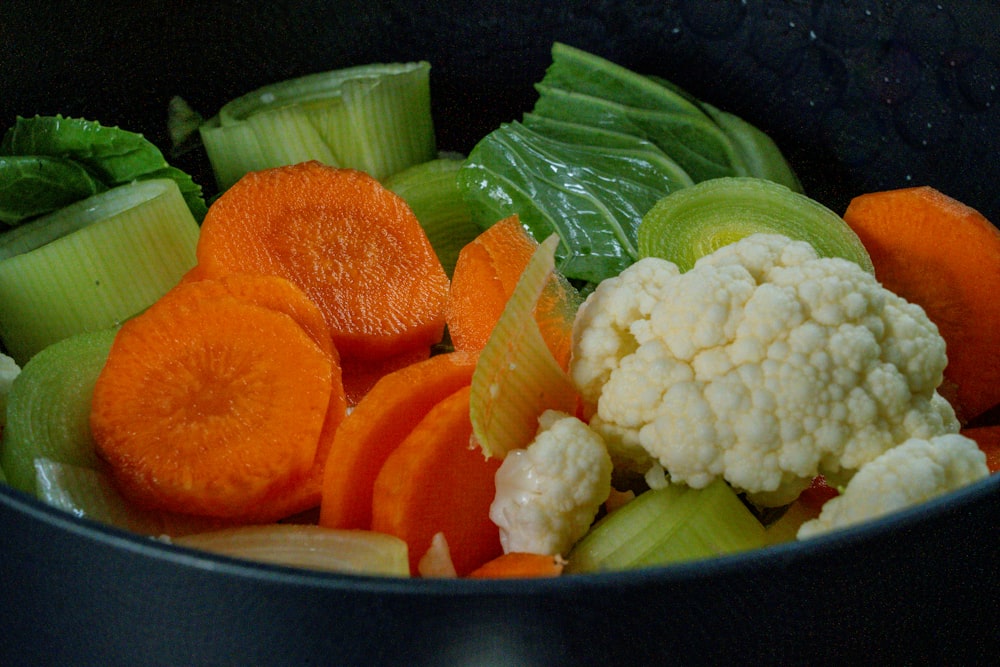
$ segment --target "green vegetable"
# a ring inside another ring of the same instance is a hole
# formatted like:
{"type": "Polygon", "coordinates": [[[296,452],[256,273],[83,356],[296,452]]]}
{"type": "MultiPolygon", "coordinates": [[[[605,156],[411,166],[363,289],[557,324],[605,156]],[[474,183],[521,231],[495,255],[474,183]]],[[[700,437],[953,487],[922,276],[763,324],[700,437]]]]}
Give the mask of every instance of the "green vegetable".
{"type": "Polygon", "coordinates": [[[821,204],[782,185],[763,179],[748,177],[731,177],[706,181],[664,197],[645,214],[638,230],[639,255],[643,257],[658,257],[673,262],[683,271],[689,270],[699,258],[723,246],[755,233],[773,233],[808,242],[824,257],[840,257],[853,261],[870,273],[874,272],[870,257],[858,237],[842,218],[821,204]]]}
{"type": "Polygon", "coordinates": [[[196,262],[195,249],[200,231],[173,180],[145,180],[113,188],[0,234],[0,338],[11,356],[21,364],[49,344],[76,333],[107,328],[144,309],[176,283],[196,262]]]}
{"type": "Polygon", "coordinates": [[[13,226],[108,189],[137,180],[168,178],[176,182],[195,220],[200,221],[207,210],[200,187],[185,173],[169,165],[158,148],[139,134],[101,125],[97,122],[56,115],[17,119],[0,142],[0,222],[13,226]]]}
{"type": "Polygon", "coordinates": [[[749,175],[773,179],[800,190],[797,179],[773,142],[762,132],[737,117],[700,102],[668,82],[641,75],[589,53],[556,42],[552,50],[552,63],[536,87],[540,98],[521,121],[504,124],[481,140],[472,150],[459,176],[459,184],[470,204],[473,218],[483,228],[515,213],[538,240],[557,232],[563,242],[557,255],[559,270],[571,280],[594,283],[619,273],[638,258],[637,230],[643,215],[662,197],[701,181],[721,177],[749,175]]]}
{"type": "Polygon", "coordinates": [[[0,441],[0,463],[10,485],[30,494],[36,494],[36,473],[34,461],[37,457],[96,470],[99,466],[89,426],[90,403],[94,384],[107,358],[116,330],[108,329],[68,338],[45,349],[28,362],[14,381],[8,396],[7,419],[0,441]]]}
{"type": "Polygon", "coordinates": [[[718,479],[702,489],[694,489],[681,484],[671,484],[661,489],[647,491],[598,522],[575,546],[568,556],[567,572],[588,572],[662,565],[754,549],[765,545],[765,529],[724,480],[718,479]]]}
{"type": "Polygon", "coordinates": [[[228,102],[199,129],[220,189],[225,190],[247,172],[316,159],[329,165],[359,169],[379,179],[435,157],[436,145],[430,106],[429,64],[425,62],[365,65],[309,75],[268,85],[228,102]]]}
{"type": "Polygon", "coordinates": [[[470,210],[458,187],[457,176],[465,158],[443,157],[412,166],[385,179],[383,184],[405,200],[420,222],[446,273],[450,278],[462,247],[478,235],[480,228],[472,220],[470,210]]]}

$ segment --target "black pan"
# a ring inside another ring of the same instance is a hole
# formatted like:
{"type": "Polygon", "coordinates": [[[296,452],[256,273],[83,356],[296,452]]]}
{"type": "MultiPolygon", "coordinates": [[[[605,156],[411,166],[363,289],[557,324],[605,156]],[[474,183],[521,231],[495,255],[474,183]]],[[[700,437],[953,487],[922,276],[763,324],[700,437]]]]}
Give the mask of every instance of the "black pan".
{"type": "MultiPolygon", "coordinates": [[[[482,134],[530,109],[554,39],[584,48],[637,70],[662,75],[718,106],[742,115],[772,134],[799,173],[808,192],[838,212],[862,191],[927,183],[1000,221],[1000,41],[1000,5],[990,2],[792,0],[554,3],[499,1],[476,6],[445,2],[73,2],[4,0],[0,14],[0,124],[7,127],[17,115],[64,113],[141,132],[168,151],[167,100],[178,94],[207,116],[232,97],[279,79],[366,62],[426,59],[432,63],[432,92],[440,147],[467,152],[482,134]]],[[[538,581],[407,581],[325,574],[244,563],[167,546],[57,512],[15,491],[0,488],[0,664],[190,665],[337,664],[478,665],[759,664],[980,664],[997,654],[1000,611],[1000,475],[964,490],[870,524],[798,544],[669,568],[538,581]]],[[[204,156],[195,150],[175,159],[211,191],[212,180],[204,156]]]]}

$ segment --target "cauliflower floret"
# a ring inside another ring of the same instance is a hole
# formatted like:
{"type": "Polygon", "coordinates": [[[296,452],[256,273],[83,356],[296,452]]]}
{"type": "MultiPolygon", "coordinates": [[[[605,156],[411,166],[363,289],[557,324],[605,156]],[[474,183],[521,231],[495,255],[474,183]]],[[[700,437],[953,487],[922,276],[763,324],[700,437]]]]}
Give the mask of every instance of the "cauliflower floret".
{"type": "Polygon", "coordinates": [[[806,522],[800,527],[797,537],[803,539],[880,516],[924,501],[979,480],[989,474],[984,454],[973,440],[957,434],[948,434],[927,439],[913,438],[887,451],[862,467],[849,482],[842,493],[825,503],[819,517],[806,522]]]}
{"type": "Polygon", "coordinates": [[[811,245],[778,235],[757,233],[701,258],[690,271],[681,274],[671,262],[647,258],[627,269],[606,288],[604,282],[587,299],[578,318],[571,374],[593,411],[590,426],[604,437],[616,465],[644,471],[655,461],[668,470],[670,480],[701,488],[720,476],[760,504],[777,506],[792,501],[817,473],[844,484],[861,466],[908,439],[957,432],[959,425],[952,408],[936,393],[946,362],[944,341],[923,310],[883,288],[872,275],[844,258],[819,258],[811,245]]]}
{"type": "Polygon", "coordinates": [[[610,495],[612,463],[602,439],[579,419],[550,409],[539,418],[540,427],[536,438],[527,448],[509,451],[496,474],[496,494],[490,510],[490,518],[499,527],[501,543],[505,552],[525,552],[556,555],[565,553],[588,530],[600,506],[610,495]]]}

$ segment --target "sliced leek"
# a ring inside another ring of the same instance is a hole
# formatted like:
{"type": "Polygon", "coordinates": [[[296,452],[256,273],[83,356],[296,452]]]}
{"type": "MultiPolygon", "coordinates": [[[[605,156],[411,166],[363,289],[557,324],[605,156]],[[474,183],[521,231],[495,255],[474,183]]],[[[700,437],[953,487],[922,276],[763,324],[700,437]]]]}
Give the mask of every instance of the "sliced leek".
{"type": "Polygon", "coordinates": [[[705,181],[671,193],[660,200],[644,215],[638,229],[639,256],[644,257],[658,257],[672,261],[683,271],[689,270],[700,257],[754,233],[782,234],[796,240],[809,242],[821,257],[839,257],[853,261],[869,272],[874,272],[870,257],[856,234],[841,217],[815,200],[772,181],[753,177],[728,177],[705,181]]]}
{"type": "Polygon", "coordinates": [[[331,529],[305,524],[272,524],[259,526],[245,526],[186,536],[171,540],[174,544],[208,551],[236,558],[302,568],[369,575],[408,577],[410,573],[407,543],[398,538],[387,534],[361,530],[331,529]]]}
{"type": "Polygon", "coordinates": [[[360,169],[379,179],[435,157],[436,145],[430,105],[429,63],[422,62],[365,65],[309,75],[265,86],[227,103],[219,112],[200,127],[200,134],[220,189],[225,190],[249,171],[313,160],[336,166],[360,169]]]}
{"type": "Polygon", "coordinates": [[[415,165],[393,175],[384,181],[384,185],[404,199],[411,208],[423,227],[446,273],[451,276],[460,251],[465,244],[473,240],[482,230],[472,219],[470,210],[459,189],[457,175],[463,164],[464,159],[443,157],[415,165]]]}
{"type": "Polygon", "coordinates": [[[664,565],[758,548],[765,545],[765,529],[724,480],[718,479],[701,490],[673,483],[661,489],[647,491],[599,521],[575,546],[568,556],[567,572],[588,572],[664,565]]]}
{"type": "Polygon", "coordinates": [[[174,180],[154,179],[120,186],[68,206],[0,236],[0,337],[12,357],[21,365],[48,345],[79,332],[94,331],[113,326],[144,309],[176,283],[196,263],[195,252],[199,229],[174,180]]]}
{"type": "Polygon", "coordinates": [[[533,439],[538,428],[537,418],[548,408],[573,414],[576,404],[576,391],[568,375],[560,366],[542,334],[535,316],[536,305],[544,298],[547,286],[571,289],[554,282],[554,251],[560,239],[553,234],[539,246],[530,260],[481,354],[473,375],[470,402],[470,412],[474,436],[486,456],[503,458],[510,449],[527,446],[533,439]]]}
{"type": "Polygon", "coordinates": [[[8,394],[7,419],[0,441],[0,460],[9,484],[27,493],[35,494],[36,471],[34,463],[37,457],[94,469],[99,466],[89,426],[90,403],[95,382],[105,362],[115,335],[114,329],[76,335],[48,347],[30,360],[15,379],[8,394]]]}

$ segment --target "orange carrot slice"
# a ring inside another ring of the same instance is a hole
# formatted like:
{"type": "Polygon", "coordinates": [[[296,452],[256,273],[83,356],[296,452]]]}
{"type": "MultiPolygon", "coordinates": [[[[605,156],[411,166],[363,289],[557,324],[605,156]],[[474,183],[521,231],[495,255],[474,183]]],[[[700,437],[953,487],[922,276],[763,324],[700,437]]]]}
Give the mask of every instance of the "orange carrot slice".
{"type": "Polygon", "coordinates": [[[515,578],[556,577],[562,574],[564,567],[564,561],[557,556],[518,552],[509,552],[487,562],[470,573],[468,578],[515,578]]]}
{"type": "Polygon", "coordinates": [[[865,194],[855,198],[848,207],[843,217],[860,238],[871,256],[876,276],[888,289],[923,307],[946,341],[948,358],[944,379],[954,387],[956,410],[963,421],[970,420],[1000,401],[1000,298],[1000,231],[978,212],[930,187],[925,186],[865,194]]]}
{"type": "MultiPolygon", "coordinates": [[[[201,282],[186,283],[183,289],[172,290],[143,313],[126,322],[117,335],[106,364],[95,385],[90,420],[97,453],[108,462],[113,479],[125,497],[145,508],[242,520],[273,520],[283,517],[289,507],[276,501],[308,476],[316,460],[318,444],[331,407],[334,380],[330,355],[288,314],[219,292],[217,286],[201,282]]],[[[268,289],[261,283],[258,294],[268,289]]]]}
{"type": "Polygon", "coordinates": [[[471,426],[469,415],[469,387],[464,387],[435,405],[386,460],[375,482],[372,506],[372,530],[397,536],[408,543],[412,573],[417,574],[420,557],[426,553],[435,534],[441,532],[448,543],[456,573],[461,577],[502,553],[498,530],[489,517],[489,509],[495,493],[494,477],[501,461],[485,458],[477,448],[470,448],[471,426]]]}
{"type": "Polygon", "coordinates": [[[324,476],[319,524],[332,528],[370,528],[372,519],[372,495],[375,481],[386,459],[437,403],[457,390],[470,384],[477,358],[477,354],[458,351],[431,357],[388,374],[378,381],[341,423],[328,456],[324,476]]]}
{"type": "Polygon", "coordinates": [[[1000,472],[1000,425],[990,425],[971,428],[963,429],[962,434],[969,438],[974,440],[986,456],[987,467],[991,473],[995,473],[1000,472]]]}
{"type": "Polygon", "coordinates": [[[345,393],[348,405],[355,406],[384,376],[401,369],[428,359],[431,351],[429,347],[422,347],[406,351],[400,354],[376,360],[349,357],[342,359],[342,370],[345,393]]]}
{"type": "Polygon", "coordinates": [[[199,272],[209,278],[233,272],[263,273],[284,276],[305,291],[324,313],[340,357],[383,358],[439,342],[444,329],[448,279],[417,218],[403,200],[364,172],[331,167],[312,161],[247,174],[212,204],[203,222],[197,252],[199,272]]]}
{"type": "Polygon", "coordinates": [[[452,277],[447,308],[447,323],[452,342],[456,349],[482,350],[537,245],[521,224],[517,215],[496,222],[463,247],[459,254],[452,277]]]}

